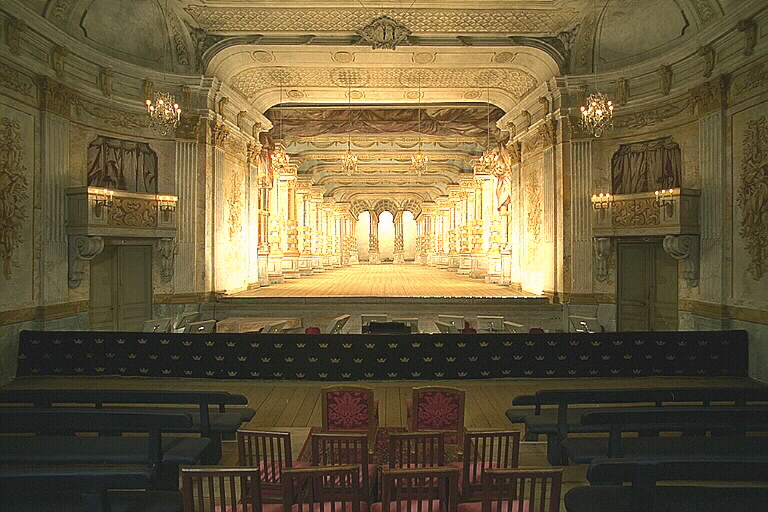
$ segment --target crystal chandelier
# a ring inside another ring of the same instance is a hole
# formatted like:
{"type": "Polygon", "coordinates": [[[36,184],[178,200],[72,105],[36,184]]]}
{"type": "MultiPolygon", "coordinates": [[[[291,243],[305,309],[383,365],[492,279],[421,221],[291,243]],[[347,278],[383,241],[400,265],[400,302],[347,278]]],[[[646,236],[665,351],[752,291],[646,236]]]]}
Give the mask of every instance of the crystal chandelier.
{"type": "Polygon", "coordinates": [[[487,94],[487,131],[486,150],[478,160],[475,167],[478,172],[496,175],[502,174],[503,169],[503,165],[499,158],[499,153],[491,146],[490,139],[490,99],[489,88],[486,88],[487,94]]]}
{"type": "Polygon", "coordinates": [[[177,127],[180,121],[181,113],[181,109],[176,101],[174,96],[169,93],[154,92],[153,99],[146,99],[145,103],[150,122],[151,127],[162,135],[167,135],[169,132],[177,127]]]}
{"type": "MultiPolygon", "coordinates": [[[[288,169],[290,162],[290,158],[285,147],[282,143],[275,143],[270,156],[273,169],[277,172],[288,169]]],[[[282,80],[279,87],[280,123],[279,137],[281,141],[283,137],[283,115],[282,104],[283,100],[282,89],[282,80]]]]}
{"type": "MultiPolygon", "coordinates": [[[[347,151],[343,155],[341,159],[341,166],[343,171],[348,175],[354,174],[357,169],[358,158],[351,150],[351,125],[348,135],[347,151]]],[[[348,113],[350,117],[350,124],[352,119],[351,112],[351,82],[348,85],[348,113]]]]}
{"type": "Polygon", "coordinates": [[[586,105],[580,106],[581,116],[581,124],[584,129],[588,130],[596,137],[600,137],[604,131],[612,127],[614,105],[604,93],[596,92],[587,98],[586,105]]]}
{"type": "Polygon", "coordinates": [[[427,170],[429,159],[428,155],[422,152],[421,129],[421,115],[420,100],[421,98],[420,83],[419,79],[418,90],[418,105],[417,109],[418,115],[418,151],[411,156],[412,167],[418,176],[427,170]]]}
{"type": "MultiPolygon", "coordinates": [[[[598,62],[596,49],[597,43],[595,43],[595,47],[593,51],[593,55],[595,82],[595,92],[587,97],[586,104],[580,107],[581,117],[580,125],[586,130],[592,133],[594,137],[600,137],[604,132],[612,127],[614,106],[612,101],[608,99],[607,95],[599,92],[597,85],[597,78],[598,74],[597,65],[598,62]]],[[[606,0],[603,10],[606,10],[610,0],[606,0]]]]}

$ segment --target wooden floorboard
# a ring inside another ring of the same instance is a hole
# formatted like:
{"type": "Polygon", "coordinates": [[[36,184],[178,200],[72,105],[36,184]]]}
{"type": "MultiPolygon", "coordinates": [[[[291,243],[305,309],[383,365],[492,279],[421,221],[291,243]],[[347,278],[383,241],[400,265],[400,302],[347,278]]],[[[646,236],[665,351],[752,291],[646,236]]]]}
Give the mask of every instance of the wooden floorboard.
{"type": "Polygon", "coordinates": [[[537,297],[537,295],[526,292],[513,291],[508,287],[504,287],[445,270],[413,264],[383,264],[381,265],[360,265],[330,270],[322,273],[289,280],[281,283],[229,295],[228,297],[255,298],[300,297],[512,297],[537,297]]]}

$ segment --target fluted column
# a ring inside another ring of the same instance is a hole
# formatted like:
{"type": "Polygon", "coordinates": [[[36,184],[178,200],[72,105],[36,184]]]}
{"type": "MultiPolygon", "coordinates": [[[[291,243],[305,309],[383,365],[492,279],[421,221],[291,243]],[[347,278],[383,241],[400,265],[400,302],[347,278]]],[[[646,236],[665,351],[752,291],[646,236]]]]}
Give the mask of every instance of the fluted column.
{"type": "Polygon", "coordinates": [[[269,199],[268,203],[270,208],[269,215],[269,249],[268,272],[270,283],[282,283],[284,280],[282,262],[283,253],[282,246],[282,232],[281,219],[284,212],[280,200],[281,188],[285,187],[280,181],[278,174],[273,174],[272,186],[269,191],[269,199]]]}
{"type": "Polygon", "coordinates": [[[369,264],[379,264],[380,262],[378,231],[379,218],[377,213],[373,211],[370,211],[370,222],[369,245],[369,264]]]}
{"type": "Polygon", "coordinates": [[[394,218],[394,228],[395,232],[393,258],[394,264],[402,264],[405,262],[404,257],[404,247],[403,224],[403,211],[399,209],[394,218]]]}
{"type": "Polygon", "coordinates": [[[472,232],[472,248],[470,277],[475,278],[484,278],[487,271],[487,258],[485,242],[485,237],[487,214],[485,211],[485,202],[487,200],[483,185],[483,178],[475,179],[474,192],[474,210],[475,214],[472,232]]]}
{"type": "Polygon", "coordinates": [[[460,226],[459,231],[459,262],[458,273],[462,275],[470,275],[471,267],[472,240],[474,225],[474,194],[473,179],[465,178],[460,181],[460,193],[461,209],[459,222],[460,226]]]}
{"type": "Polygon", "coordinates": [[[359,259],[357,239],[356,232],[357,234],[357,224],[358,220],[354,217],[352,213],[348,211],[346,216],[349,228],[348,227],[349,240],[348,244],[349,258],[349,265],[355,265],[359,264],[359,259]]]}
{"type": "Polygon", "coordinates": [[[301,183],[297,191],[298,210],[297,215],[299,243],[299,269],[300,275],[304,276],[312,274],[312,265],[313,249],[312,245],[313,229],[311,221],[311,187],[306,183],[301,183]]]}
{"type": "Polygon", "coordinates": [[[335,227],[333,221],[333,206],[334,202],[332,198],[325,198],[323,205],[323,216],[324,230],[326,234],[325,241],[325,253],[323,261],[323,265],[325,269],[331,269],[335,267],[336,247],[335,248],[336,238],[335,227]]]}

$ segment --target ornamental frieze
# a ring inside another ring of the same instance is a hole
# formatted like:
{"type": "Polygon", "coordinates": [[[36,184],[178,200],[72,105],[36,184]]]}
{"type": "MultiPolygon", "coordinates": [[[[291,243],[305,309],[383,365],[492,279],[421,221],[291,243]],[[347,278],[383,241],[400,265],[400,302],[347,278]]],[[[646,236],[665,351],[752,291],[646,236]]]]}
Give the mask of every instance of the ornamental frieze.
{"type": "Polygon", "coordinates": [[[739,74],[734,78],[731,90],[731,104],[735,103],[740,100],[755,94],[768,88],[768,68],[767,61],[763,60],[748,68],[747,71],[739,74]]]}
{"type": "Polygon", "coordinates": [[[660,210],[654,199],[650,198],[616,202],[611,210],[612,220],[612,225],[617,226],[629,227],[636,226],[654,226],[659,225],[659,220],[660,210]]]}
{"type": "Polygon", "coordinates": [[[157,225],[157,201],[152,199],[128,198],[114,197],[109,219],[109,226],[120,226],[134,228],[145,228],[154,229],[157,225]]]}
{"type": "Polygon", "coordinates": [[[691,100],[691,108],[694,115],[702,116],[711,113],[719,111],[725,107],[727,99],[728,75],[721,75],[719,78],[702,84],[690,90],[691,100]]]}
{"type": "Polygon", "coordinates": [[[742,142],[743,152],[743,159],[741,163],[741,182],[736,195],[736,200],[739,211],[739,233],[744,241],[750,260],[748,270],[753,279],[757,281],[764,277],[766,270],[766,261],[768,257],[768,224],[766,220],[768,216],[768,118],[762,116],[758,119],[749,121],[746,128],[742,142]]]}
{"type": "Polygon", "coordinates": [[[28,77],[20,73],[13,68],[1,62],[0,63],[0,88],[12,90],[24,96],[30,97],[34,95],[34,84],[28,77]]]}
{"type": "Polygon", "coordinates": [[[19,121],[3,117],[0,122],[0,258],[3,268],[3,275],[6,280],[11,279],[12,269],[17,264],[14,260],[14,253],[24,241],[24,223],[28,216],[26,210],[30,199],[28,191],[29,187],[26,168],[23,163],[24,158],[21,134],[21,126],[19,121]]]}
{"type": "Polygon", "coordinates": [[[646,111],[633,113],[614,117],[613,125],[614,129],[626,129],[630,130],[653,126],[658,123],[666,121],[686,111],[690,105],[690,97],[685,97],[680,100],[657,107],[646,111]]]}

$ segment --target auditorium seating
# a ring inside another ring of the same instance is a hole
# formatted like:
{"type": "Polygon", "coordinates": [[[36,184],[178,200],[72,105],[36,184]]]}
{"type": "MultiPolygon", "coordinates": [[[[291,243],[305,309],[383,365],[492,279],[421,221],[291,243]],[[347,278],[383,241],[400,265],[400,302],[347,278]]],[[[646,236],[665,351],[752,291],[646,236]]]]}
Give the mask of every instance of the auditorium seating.
{"type": "Polygon", "coordinates": [[[586,464],[597,458],[669,457],[718,456],[740,457],[744,460],[765,456],[768,452],[768,438],[764,435],[747,436],[746,433],[763,433],[768,431],[768,407],[758,406],[745,407],[715,406],[709,407],[686,406],[682,407],[631,407],[624,411],[618,409],[605,411],[595,410],[584,413],[581,418],[581,423],[610,434],[608,438],[585,437],[571,438],[562,441],[566,456],[575,463],[586,464]],[[659,432],[669,433],[678,432],[691,435],[658,437],[659,432]],[[624,438],[623,433],[644,433],[641,437],[624,438]]]}
{"type": "Polygon", "coordinates": [[[360,489],[367,494],[364,498],[371,498],[375,496],[378,482],[378,466],[372,462],[369,456],[367,438],[366,434],[339,434],[311,433],[311,460],[312,466],[332,466],[355,465],[359,466],[360,489]]]}
{"type": "Polygon", "coordinates": [[[181,485],[184,508],[184,512],[282,512],[283,508],[281,504],[262,504],[259,468],[227,467],[197,467],[195,468],[183,468],[181,472],[181,485]]]}
{"type": "Polygon", "coordinates": [[[359,469],[357,465],[344,465],[342,466],[295,468],[286,469],[284,475],[284,495],[283,504],[284,510],[306,512],[365,512],[368,508],[368,504],[361,490],[359,476],[359,469]]]}
{"type": "Polygon", "coordinates": [[[765,483],[768,479],[768,456],[759,460],[744,461],[739,458],[731,459],[724,457],[709,459],[705,457],[679,458],[656,460],[646,457],[638,459],[596,459],[587,471],[587,479],[592,485],[573,488],[565,496],[566,512],[754,512],[765,509],[768,498],[768,487],[755,487],[752,483],[765,483]],[[685,481],[685,485],[670,485],[656,486],[657,482],[666,482],[685,481]],[[742,482],[742,485],[734,484],[723,486],[723,482],[742,482]],[[632,486],[622,486],[626,481],[632,486]]]}
{"type": "Polygon", "coordinates": [[[167,431],[190,429],[193,421],[188,414],[123,410],[31,408],[1,407],[0,413],[0,463],[4,469],[0,474],[4,486],[52,482],[50,486],[66,490],[77,488],[101,495],[117,482],[116,488],[148,488],[174,490],[178,489],[178,469],[180,465],[193,465],[201,463],[210,443],[210,439],[199,437],[177,437],[166,435],[167,431]],[[75,433],[119,434],[115,435],[74,435],[75,433]],[[120,433],[130,433],[135,435],[120,437],[120,433]]]}
{"type": "Polygon", "coordinates": [[[479,502],[460,503],[458,507],[458,512],[559,512],[562,477],[562,469],[490,469],[483,473],[481,498],[479,502]]]}
{"type": "Polygon", "coordinates": [[[549,462],[554,465],[568,463],[561,446],[562,441],[568,437],[568,433],[588,433],[603,432],[605,428],[582,424],[580,417],[590,409],[570,407],[576,405],[586,405],[607,404],[620,406],[611,409],[626,411],[624,407],[651,404],[658,406],[666,406],[683,402],[694,403],[705,406],[711,406],[715,403],[741,405],[753,402],[768,401],[768,387],[753,387],[751,388],[659,388],[613,389],[543,390],[536,393],[535,397],[527,396],[516,397],[513,401],[513,405],[523,407],[510,409],[505,413],[512,423],[524,422],[526,426],[526,440],[535,440],[534,436],[543,435],[547,436],[547,451],[549,462]]]}
{"type": "Polygon", "coordinates": [[[412,432],[427,431],[443,432],[445,436],[445,443],[454,444],[458,447],[460,453],[463,447],[464,422],[465,406],[465,391],[461,389],[442,386],[420,386],[412,389],[412,398],[406,402],[407,420],[408,429],[412,432]]]}
{"type": "Polygon", "coordinates": [[[457,469],[446,467],[431,467],[415,469],[382,469],[382,485],[381,502],[373,504],[370,508],[370,512],[457,512],[457,469]]]}
{"type": "Polygon", "coordinates": [[[283,469],[293,467],[293,461],[291,445],[291,434],[287,432],[272,432],[241,429],[237,431],[238,459],[238,466],[258,468],[261,481],[261,492],[265,502],[281,502],[283,493],[282,477],[283,469]]]}
{"type": "Polygon", "coordinates": [[[466,431],[464,439],[464,446],[462,460],[449,465],[460,468],[458,483],[461,500],[466,502],[482,498],[482,479],[485,472],[492,469],[513,469],[518,467],[520,455],[520,431],[492,431],[488,432],[466,431]]]}
{"type": "Polygon", "coordinates": [[[444,435],[439,432],[410,432],[406,433],[390,433],[388,437],[388,468],[412,468],[437,467],[445,465],[445,458],[444,435]]]}
{"type": "Polygon", "coordinates": [[[221,438],[233,439],[240,425],[254,417],[254,411],[246,407],[247,399],[242,395],[216,391],[172,391],[126,390],[70,389],[42,390],[27,389],[0,391],[0,404],[12,404],[17,406],[27,404],[38,408],[61,407],[65,405],[92,406],[100,409],[179,413],[189,414],[193,423],[187,428],[171,431],[198,433],[210,439],[211,443],[203,463],[210,464],[218,462],[221,455],[221,438]],[[179,407],[192,405],[196,407],[179,407]]]}

